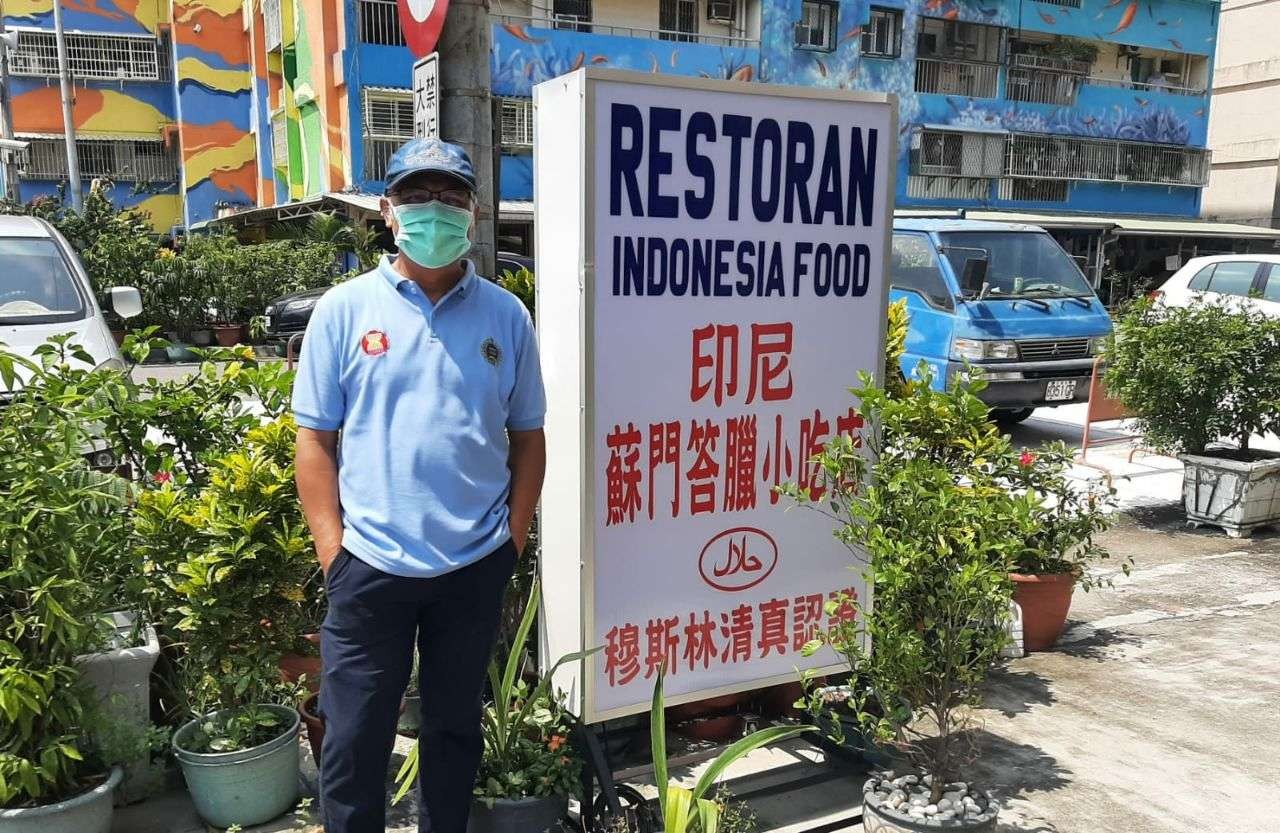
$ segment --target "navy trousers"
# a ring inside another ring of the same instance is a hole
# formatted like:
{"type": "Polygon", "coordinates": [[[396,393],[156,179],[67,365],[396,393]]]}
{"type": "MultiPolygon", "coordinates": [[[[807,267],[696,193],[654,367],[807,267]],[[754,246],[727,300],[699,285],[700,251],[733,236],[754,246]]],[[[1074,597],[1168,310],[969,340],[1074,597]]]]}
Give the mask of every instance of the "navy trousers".
{"type": "Polygon", "coordinates": [[[328,833],[384,833],[387,775],[401,700],[410,676],[415,638],[418,650],[422,718],[419,739],[419,828],[422,833],[465,833],[475,777],[482,751],[481,702],[487,666],[499,622],[502,596],[517,557],[510,541],[491,554],[459,570],[426,580],[384,574],[344,550],[336,557],[327,575],[328,612],[322,628],[321,649],[324,664],[319,705],[326,722],[320,777],[321,806],[328,833]]]}

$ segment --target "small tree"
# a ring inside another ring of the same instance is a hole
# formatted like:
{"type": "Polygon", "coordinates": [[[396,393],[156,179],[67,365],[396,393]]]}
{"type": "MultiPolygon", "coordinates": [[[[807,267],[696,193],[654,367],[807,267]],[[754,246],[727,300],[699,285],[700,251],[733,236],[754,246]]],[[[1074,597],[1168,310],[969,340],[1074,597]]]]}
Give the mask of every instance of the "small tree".
{"type": "Polygon", "coordinates": [[[826,495],[816,504],[807,490],[792,485],[784,490],[794,498],[831,516],[838,524],[834,534],[862,561],[865,553],[867,583],[874,588],[874,605],[869,611],[859,600],[836,600],[856,605],[856,617],[805,647],[809,655],[828,643],[846,658],[865,689],[854,688],[852,704],[865,731],[897,747],[932,777],[933,801],[940,799],[943,785],[970,756],[963,738],[985,677],[1005,643],[1012,590],[1008,573],[1025,539],[1035,531],[1030,505],[1011,492],[1001,477],[1018,458],[987,418],[987,408],[976,395],[983,383],[962,380],[948,392],[933,391],[925,368],[919,378],[903,382],[901,396],[891,397],[863,376],[863,387],[854,390],[869,426],[860,437],[839,437],[818,456],[826,495]]]}
{"type": "Polygon", "coordinates": [[[1280,322],[1242,304],[1196,303],[1188,307],[1170,307],[1143,300],[1129,307],[1117,322],[1114,336],[1107,349],[1106,387],[1135,417],[1148,444],[1180,453],[1201,453],[1212,443],[1224,438],[1234,440],[1241,450],[1248,450],[1251,435],[1271,433],[1280,428],[1280,322]]]}

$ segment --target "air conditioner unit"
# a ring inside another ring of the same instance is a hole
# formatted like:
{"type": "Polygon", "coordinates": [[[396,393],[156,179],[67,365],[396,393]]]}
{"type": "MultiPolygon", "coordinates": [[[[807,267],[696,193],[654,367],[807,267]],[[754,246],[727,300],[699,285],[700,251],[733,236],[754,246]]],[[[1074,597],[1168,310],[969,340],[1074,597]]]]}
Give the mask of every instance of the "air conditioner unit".
{"type": "Polygon", "coordinates": [[[736,0],[707,0],[707,17],[708,21],[727,23],[733,23],[735,19],[736,4],[736,0]]]}

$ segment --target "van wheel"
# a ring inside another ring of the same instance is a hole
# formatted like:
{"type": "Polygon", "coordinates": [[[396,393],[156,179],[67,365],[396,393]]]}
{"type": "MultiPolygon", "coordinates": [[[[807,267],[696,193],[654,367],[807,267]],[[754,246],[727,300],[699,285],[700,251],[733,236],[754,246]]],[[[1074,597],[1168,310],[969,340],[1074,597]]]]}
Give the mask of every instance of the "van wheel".
{"type": "Polygon", "coordinates": [[[1019,409],[993,409],[991,413],[992,419],[997,422],[1004,425],[1011,425],[1021,423],[1030,417],[1036,409],[1028,407],[1019,409]]]}

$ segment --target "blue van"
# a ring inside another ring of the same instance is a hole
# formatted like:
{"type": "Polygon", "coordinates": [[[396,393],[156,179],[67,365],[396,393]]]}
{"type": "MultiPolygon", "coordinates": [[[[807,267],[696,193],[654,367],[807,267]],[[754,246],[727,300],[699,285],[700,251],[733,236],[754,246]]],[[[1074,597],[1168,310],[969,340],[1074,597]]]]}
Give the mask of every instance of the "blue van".
{"type": "Polygon", "coordinates": [[[912,374],[922,359],[931,367],[935,387],[941,388],[968,364],[982,370],[988,386],[980,395],[992,408],[995,419],[1010,423],[1024,420],[1037,408],[1087,401],[1092,365],[1112,327],[1109,315],[1073,259],[1041,228],[1029,225],[954,219],[899,219],[894,220],[890,271],[891,299],[906,298],[911,321],[902,365],[905,374],[912,374]]]}

